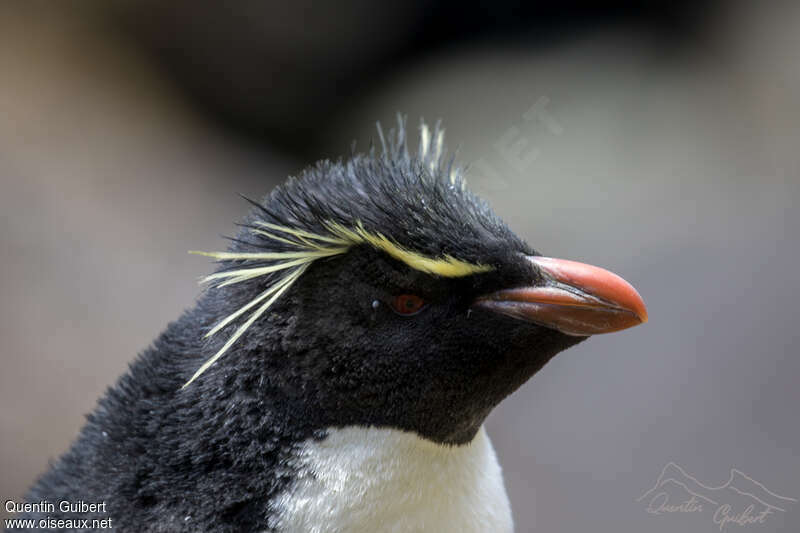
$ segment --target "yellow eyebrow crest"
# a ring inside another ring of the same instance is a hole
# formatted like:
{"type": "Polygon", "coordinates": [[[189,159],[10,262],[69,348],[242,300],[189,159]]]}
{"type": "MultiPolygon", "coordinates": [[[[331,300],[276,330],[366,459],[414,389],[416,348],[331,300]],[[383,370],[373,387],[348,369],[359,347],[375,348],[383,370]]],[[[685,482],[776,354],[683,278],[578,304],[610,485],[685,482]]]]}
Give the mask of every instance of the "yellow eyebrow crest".
{"type": "MultiPolygon", "coordinates": [[[[232,324],[242,321],[212,357],[206,360],[183,387],[187,387],[220,358],[303,274],[315,260],[346,254],[353,246],[366,245],[381,251],[417,271],[445,278],[458,278],[492,271],[492,265],[469,262],[446,254],[431,256],[402,245],[384,234],[367,230],[360,219],[346,224],[329,220],[321,222],[321,229],[315,231],[256,219],[248,229],[252,235],[268,240],[276,246],[250,252],[189,252],[223,261],[230,261],[230,267],[209,275],[200,281],[218,289],[260,278],[268,280],[265,288],[237,310],[215,323],[204,336],[210,338],[232,324]]],[[[423,121],[420,125],[420,142],[418,157],[427,177],[440,173],[448,179],[450,189],[460,183],[461,190],[466,187],[458,167],[454,167],[452,158],[448,167],[442,165],[444,146],[444,130],[437,124],[433,133],[423,121]]],[[[402,149],[404,158],[409,158],[405,141],[405,120],[399,117],[398,141],[388,148],[379,125],[378,130],[385,157],[390,157],[402,149]]]]}
{"type": "Polygon", "coordinates": [[[444,277],[461,277],[490,271],[493,267],[486,265],[469,263],[455,258],[449,255],[433,258],[403,247],[381,234],[370,232],[364,228],[362,222],[357,222],[355,228],[351,229],[335,223],[330,223],[326,225],[332,233],[338,235],[354,244],[366,243],[385,252],[392,257],[419,271],[444,277]]]}
{"type": "Polygon", "coordinates": [[[270,261],[270,263],[218,272],[205,277],[201,282],[219,282],[215,287],[219,288],[264,276],[281,273],[279,277],[264,291],[242,307],[217,323],[205,336],[211,337],[251,309],[261,304],[231,336],[219,350],[199,368],[182,389],[192,383],[226,352],[245,332],[303,273],[314,260],[346,253],[352,246],[366,244],[382,251],[418,271],[443,277],[456,278],[492,271],[492,266],[471,263],[446,255],[439,257],[431,257],[401,246],[384,235],[366,230],[359,220],[352,228],[333,222],[323,223],[327,233],[322,235],[309,231],[257,220],[250,232],[292,246],[286,251],[248,252],[205,252],[191,251],[191,253],[226,261],[270,261]]]}

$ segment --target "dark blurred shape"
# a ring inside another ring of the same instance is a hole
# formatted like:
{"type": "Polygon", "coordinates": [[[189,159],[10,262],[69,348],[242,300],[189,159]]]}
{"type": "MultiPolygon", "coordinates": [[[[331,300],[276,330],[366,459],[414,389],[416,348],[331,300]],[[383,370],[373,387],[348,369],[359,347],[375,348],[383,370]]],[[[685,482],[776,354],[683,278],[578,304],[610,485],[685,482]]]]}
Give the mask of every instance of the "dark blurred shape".
{"type": "Polygon", "coordinates": [[[483,39],[502,40],[521,39],[542,46],[611,25],[626,25],[664,41],[665,49],[676,50],[695,39],[716,4],[713,0],[662,2],[641,2],[626,0],[599,3],[586,0],[517,3],[509,0],[486,3],[477,1],[399,2],[380,3],[364,0],[333,2],[298,1],[287,3],[254,1],[222,2],[181,0],[170,2],[146,1],[118,3],[119,20],[187,93],[198,108],[235,131],[304,156],[319,156],[320,127],[348,114],[364,94],[405,65],[441,48],[483,39]]]}
{"type": "Polygon", "coordinates": [[[335,109],[348,104],[359,89],[365,75],[411,40],[422,19],[422,3],[378,4],[364,0],[319,3],[308,0],[286,3],[249,1],[226,3],[182,0],[173,2],[144,1],[125,3],[121,21],[138,38],[169,73],[189,94],[196,105],[233,128],[261,140],[301,153],[311,153],[317,128],[325,123],[335,109]]]}

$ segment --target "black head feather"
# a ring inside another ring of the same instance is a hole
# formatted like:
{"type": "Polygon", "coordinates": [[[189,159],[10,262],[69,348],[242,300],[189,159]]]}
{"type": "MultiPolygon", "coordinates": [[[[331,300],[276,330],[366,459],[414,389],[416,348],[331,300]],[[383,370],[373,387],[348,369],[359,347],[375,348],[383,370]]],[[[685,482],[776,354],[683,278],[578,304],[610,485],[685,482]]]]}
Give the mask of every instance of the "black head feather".
{"type": "Polygon", "coordinates": [[[222,261],[215,281],[237,281],[205,292],[195,306],[169,327],[100,401],[74,445],[33,488],[28,499],[104,499],[120,527],[135,530],[196,531],[270,530],[271,501],[292,482],[292,455],[303,440],[324,437],[329,427],[371,425],[411,431],[436,442],[456,445],[470,441],[492,408],[531,376],[555,354],[581,340],[547,328],[470,308],[476,296],[521,283],[534,283],[541,275],[523,256],[534,252],[507,228],[488,206],[466,189],[459,169],[444,161],[440,130],[424,135],[419,155],[410,156],[402,121],[387,141],[381,134],[382,153],[358,154],[345,161],[319,163],[277,189],[254,208],[222,261]],[[288,254],[335,248],[336,228],[363,229],[364,235],[380,235],[394,246],[435,262],[451,259],[481,268],[451,276],[424,270],[366,239],[292,267],[248,277],[240,272],[267,268],[291,259],[258,254],[288,254]],[[250,326],[241,331],[242,323],[266,299],[257,303],[206,339],[208,332],[302,266],[295,280],[250,326]],[[392,310],[392,301],[400,294],[415,294],[428,304],[414,316],[404,316],[392,310]],[[215,357],[238,331],[236,342],[188,387],[181,388],[203,363],[215,357]]]}
{"type": "MultiPolygon", "coordinates": [[[[398,129],[389,131],[389,140],[380,135],[383,151],[379,154],[355,154],[345,161],[321,161],[273,191],[262,203],[252,202],[256,208],[249,221],[259,220],[324,235],[330,222],[351,228],[361,223],[368,232],[382,234],[404,247],[431,257],[452,256],[470,263],[492,264],[502,262],[508,253],[533,253],[531,249],[509,229],[484,201],[468,189],[461,169],[451,160],[447,162],[442,142],[443,131],[437,127],[415,157],[408,152],[404,122],[400,119],[398,129]]],[[[253,250],[276,247],[276,243],[268,239],[249,240],[253,250]]],[[[235,251],[249,251],[247,246],[234,246],[235,251]]]]}

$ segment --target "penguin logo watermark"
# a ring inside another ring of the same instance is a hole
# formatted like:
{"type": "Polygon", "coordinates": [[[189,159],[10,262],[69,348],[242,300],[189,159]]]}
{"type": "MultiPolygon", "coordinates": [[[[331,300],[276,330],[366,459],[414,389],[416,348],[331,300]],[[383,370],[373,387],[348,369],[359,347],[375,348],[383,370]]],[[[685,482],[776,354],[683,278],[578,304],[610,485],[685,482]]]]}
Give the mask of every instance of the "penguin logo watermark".
{"type": "Polygon", "coordinates": [[[720,531],[728,531],[734,528],[764,525],[777,514],[786,513],[798,503],[797,499],[779,495],[768,489],[756,480],[737,469],[731,469],[730,476],[724,484],[717,486],[703,484],[673,461],[665,465],[653,486],[635,500],[645,506],[645,511],[653,515],[666,515],[675,513],[688,514],[695,513],[713,521],[720,531]]]}

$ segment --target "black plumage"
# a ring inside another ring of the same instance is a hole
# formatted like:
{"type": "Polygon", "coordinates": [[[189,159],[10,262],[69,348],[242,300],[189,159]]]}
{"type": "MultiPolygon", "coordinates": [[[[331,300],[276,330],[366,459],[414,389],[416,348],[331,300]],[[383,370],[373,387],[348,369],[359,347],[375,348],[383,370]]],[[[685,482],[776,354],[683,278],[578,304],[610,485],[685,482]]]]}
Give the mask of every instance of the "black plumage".
{"type": "MultiPolygon", "coordinates": [[[[276,189],[254,207],[228,250],[233,254],[294,251],[299,237],[283,233],[285,241],[254,232],[268,223],[324,236],[333,224],[381,235],[398,246],[434,260],[448,256],[486,270],[453,278],[419,270],[367,242],[350,245],[345,253],[315,259],[296,280],[213,365],[188,386],[183,387],[202,363],[217,353],[241,321],[233,321],[211,338],[204,337],[219,321],[245,306],[286,272],[275,272],[204,292],[195,306],[171,324],[101,399],[74,444],[35,484],[26,499],[106,501],[116,529],[130,531],[269,531],[270,501],[290,487],[294,473],[290,459],[300,443],[309,438],[324,439],[328,427],[370,425],[408,430],[436,442],[457,445],[470,441],[492,408],[534,374],[554,355],[584,338],[470,306],[480,295],[542,280],[542,273],[524,257],[536,253],[465,187],[461,171],[445,159],[437,131],[417,155],[409,155],[402,124],[379,149],[338,162],[322,161],[276,189]],[[420,313],[403,317],[391,308],[394,297],[410,292],[428,303],[420,313]]],[[[272,260],[233,259],[220,261],[218,272],[272,265],[272,260]]]]}

